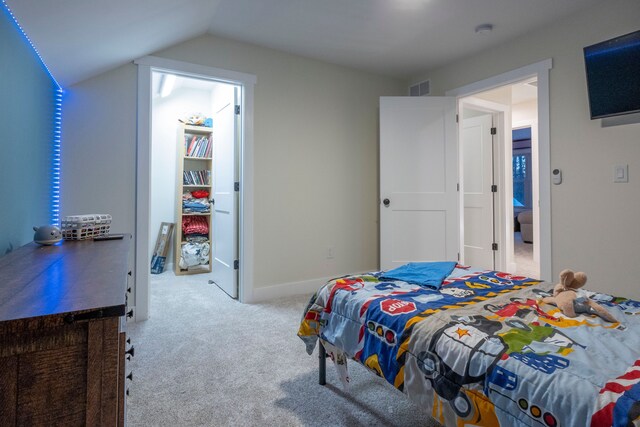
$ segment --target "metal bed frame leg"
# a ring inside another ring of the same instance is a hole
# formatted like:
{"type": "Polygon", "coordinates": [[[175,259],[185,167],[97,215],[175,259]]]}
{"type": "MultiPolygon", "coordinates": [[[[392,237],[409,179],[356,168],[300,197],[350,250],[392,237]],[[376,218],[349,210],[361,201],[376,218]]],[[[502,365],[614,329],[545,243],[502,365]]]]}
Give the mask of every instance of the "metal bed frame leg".
{"type": "Polygon", "coordinates": [[[322,385],[326,385],[326,351],[324,347],[320,341],[318,341],[319,347],[319,384],[322,385]]]}

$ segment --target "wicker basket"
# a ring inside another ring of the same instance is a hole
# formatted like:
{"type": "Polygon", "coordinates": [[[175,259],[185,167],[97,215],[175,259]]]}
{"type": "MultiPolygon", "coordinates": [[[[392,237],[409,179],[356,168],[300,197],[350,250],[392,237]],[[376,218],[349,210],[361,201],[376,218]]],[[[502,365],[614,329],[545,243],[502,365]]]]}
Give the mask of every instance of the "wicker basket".
{"type": "Polygon", "coordinates": [[[110,231],[110,225],[112,218],[110,214],[90,214],[86,215],[76,215],[63,217],[61,225],[63,239],[68,240],[82,240],[91,239],[98,236],[108,235],[110,231]]]}

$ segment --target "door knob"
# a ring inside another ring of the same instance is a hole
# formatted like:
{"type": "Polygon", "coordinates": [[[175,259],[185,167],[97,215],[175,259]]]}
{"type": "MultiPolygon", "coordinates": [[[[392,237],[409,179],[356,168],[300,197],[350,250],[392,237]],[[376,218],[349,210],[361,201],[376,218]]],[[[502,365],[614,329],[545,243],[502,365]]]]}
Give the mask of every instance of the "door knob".
{"type": "Polygon", "coordinates": [[[387,198],[386,197],[383,201],[384,206],[387,207],[390,205],[390,200],[387,198]]]}

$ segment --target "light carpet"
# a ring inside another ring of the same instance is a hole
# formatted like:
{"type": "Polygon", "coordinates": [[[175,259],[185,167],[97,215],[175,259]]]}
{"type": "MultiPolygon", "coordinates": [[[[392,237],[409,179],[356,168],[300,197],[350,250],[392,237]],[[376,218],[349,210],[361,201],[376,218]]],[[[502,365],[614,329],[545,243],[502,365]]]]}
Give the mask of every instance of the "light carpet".
{"type": "Polygon", "coordinates": [[[327,364],[327,386],[319,386],[317,352],[312,357],[306,354],[304,344],[296,335],[299,321],[309,296],[289,297],[275,302],[251,305],[240,303],[230,298],[214,285],[208,284],[205,276],[176,276],[170,272],[152,276],[151,289],[151,318],[144,322],[128,324],[128,332],[135,347],[135,356],[130,364],[134,380],[130,387],[127,421],[130,426],[426,426],[439,426],[423,409],[408,400],[402,393],[354,362],[350,363],[351,383],[349,389],[344,391],[329,360],[327,364]]]}
{"type": "Polygon", "coordinates": [[[516,264],[516,270],[514,273],[526,276],[532,278],[540,278],[540,269],[538,264],[534,261],[533,252],[533,244],[529,243],[525,243],[522,239],[520,232],[514,232],[514,256],[516,264]]]}

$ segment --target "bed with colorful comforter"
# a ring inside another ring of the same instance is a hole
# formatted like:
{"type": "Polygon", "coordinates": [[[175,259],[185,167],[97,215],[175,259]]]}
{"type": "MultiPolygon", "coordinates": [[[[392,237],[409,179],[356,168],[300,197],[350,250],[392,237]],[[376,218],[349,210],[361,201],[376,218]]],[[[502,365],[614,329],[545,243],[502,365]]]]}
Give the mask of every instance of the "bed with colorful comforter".
{"type": "Polygon", "coordinates": [[[551,294],[553,285],[524,277],[493,271],[482,271],[452,263],[456,266],[438,283],[431,285],[389,278],[382,272],[338,278],[330,281],[313,296],[304,313],[298,334],[305,341],[308,354],[312,353],[319,339],[337,366],[341,380],[348,382],[347,358],[356,360],[403,392],[445,426],[640,426],[640,302],[587,291],[581,295],[596,301],[614,316],[618,322],[610,323],[594,315],[581,314],[574,318],[565,317],[556,306],[543,303],[540,299],[551,294]]]}

